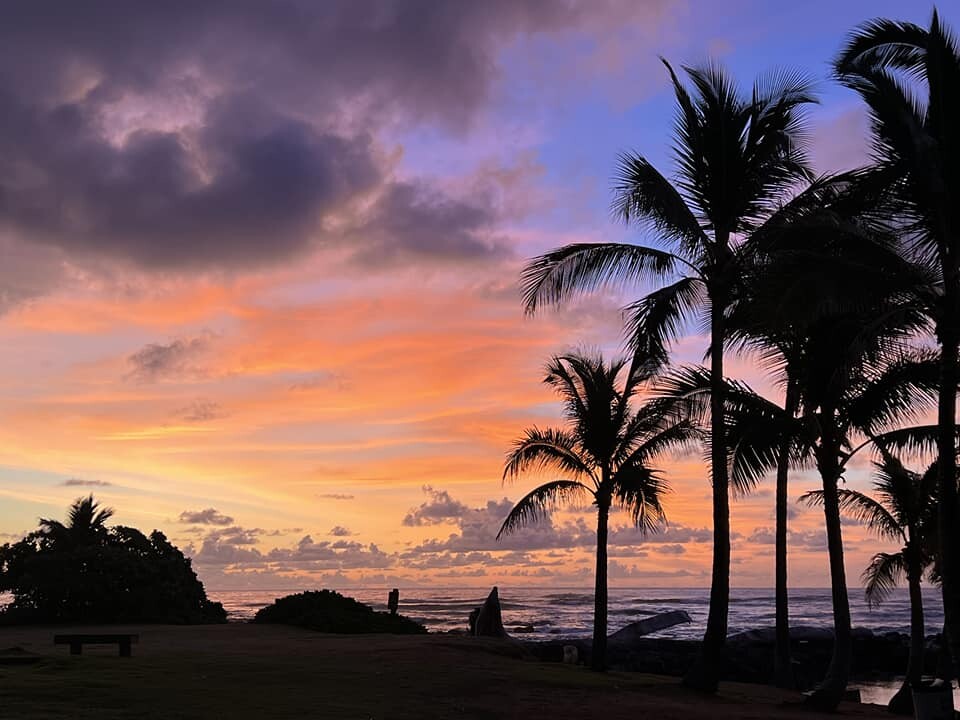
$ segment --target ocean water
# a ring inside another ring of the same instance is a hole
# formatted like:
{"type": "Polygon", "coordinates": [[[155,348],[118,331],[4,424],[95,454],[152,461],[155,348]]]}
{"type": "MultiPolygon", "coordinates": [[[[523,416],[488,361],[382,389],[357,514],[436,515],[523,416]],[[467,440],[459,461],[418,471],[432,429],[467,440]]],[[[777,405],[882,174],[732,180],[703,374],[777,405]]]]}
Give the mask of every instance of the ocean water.
{"type": "MultiPolygon", "coordinates": [[[[499,592],[505,628],[532,625],[536,632],[523,636],[528,639],[556,639],[589,636],[592,630],[593,592],[582,588],[499,586],[499,592]]],[[[693,622],[658,632],[657,636],[684,639],[702,638],[707,618],[709,591],[702,588],[611,588],[609,595],[609,623],[611,632],[639,619],[670,610],[686,610],[693,622]]],[[[419,621],[432,631],[466,630],[469,612],[483,601],[490,588],[438,587],[401,589],[399,607],[401,613],[419,621]]],[[[859,588],[850,588],[850,597],[853,626],[869,628],[876,633],[892,631],[909,633],[909,599],[906,590],[898,590],[881,606],[869,609],[859,588]]],[[[732,589],[729,622],[729,634],[774,625],[774,597],[772,589],[732,589]]],[[[791,624],[796,626],[832,627],[831,595],[829,589],[792,589],[790,597],[791,624]]],[[[223,603],[231,620],[248,620],[261,608],[275,599],[305,588],[285,588],[265,591],[208,590],[209,597],[223,603]]],[[[389,588],[335,588],[341,593],[355,598],[380,610],[385,610],[389,588]]],[[[937,590],[925,588],[927,634],[939,633],[942,626],[942,613],[937,590]]]]}

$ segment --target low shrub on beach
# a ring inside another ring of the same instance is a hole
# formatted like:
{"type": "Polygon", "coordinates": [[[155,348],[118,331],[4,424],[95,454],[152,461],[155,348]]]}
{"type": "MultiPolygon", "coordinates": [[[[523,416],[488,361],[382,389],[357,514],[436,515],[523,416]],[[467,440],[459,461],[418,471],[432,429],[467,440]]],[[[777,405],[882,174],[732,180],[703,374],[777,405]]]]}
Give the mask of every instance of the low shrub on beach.
{"type": "Polygon", "coordinates": [[[252,622],[295,625],[322,632],[351,634],[370,633],[413,634],[424,634],[428,631],[424,626],[404,616],[378,612],[363,603],[330,590],[300,592],[278,599],[271,605],[260,609],[252,622]]]}

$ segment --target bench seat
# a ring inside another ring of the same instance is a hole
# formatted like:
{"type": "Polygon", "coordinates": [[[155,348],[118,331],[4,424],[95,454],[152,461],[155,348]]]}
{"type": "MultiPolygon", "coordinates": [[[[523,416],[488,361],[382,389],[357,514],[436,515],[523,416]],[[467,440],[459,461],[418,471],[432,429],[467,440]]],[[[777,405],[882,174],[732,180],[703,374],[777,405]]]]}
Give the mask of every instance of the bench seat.
{"type": "Polygon", "coordinates": [[[70,645],[70,655],[81,655],[83,644],[117,644],[119,648],[119,654],[122,658],[131,656],[131,644],[139,642],[139,635],[135,634],[59,634],[54,636],[54,645],[70,645]]]}

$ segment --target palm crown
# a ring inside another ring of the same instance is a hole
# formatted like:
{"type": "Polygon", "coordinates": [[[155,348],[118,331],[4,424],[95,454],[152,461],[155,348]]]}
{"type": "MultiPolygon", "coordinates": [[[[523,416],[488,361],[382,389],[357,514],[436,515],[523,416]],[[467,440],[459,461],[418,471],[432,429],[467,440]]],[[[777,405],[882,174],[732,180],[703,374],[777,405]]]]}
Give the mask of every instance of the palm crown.
{"type": "Polygon", "coordinates": [[[685,445],[697,436],[692,424],[664,412],[655,402],[634,409],[632,401],[650,378],[654,365],[638,357],[629,364],[622,358],[607,363],[600,355],[572,354],[552,358],[547,367],[545,382],[555,388],[562,399],[567,424],[565,428],[544,429],[528,428],[508,455],[503,476],[507,482],[530,470],[553,471],[566,476],[537,487],[518,502],[503,523],[498,537],[539,518],[559,501],[592,498],[600,508],[616,503],[629,511],[639,527],[646,531],[654,529],[665,520],[661,499],[667,490],[666,482],[649,464],[661,454],[685,445]]]}
{"type": "Polygon", "coordinates": [[[100,506],[94,499],[92,494],[85,498],[79,498],[73,502],[68,511],[67,524],[51,519],[40,519],[41,530],[55,543],[70,546],[78,546],[91,544],[105,533],[107,529],[106,522],[114,513],[113,509],[100,506]]]}

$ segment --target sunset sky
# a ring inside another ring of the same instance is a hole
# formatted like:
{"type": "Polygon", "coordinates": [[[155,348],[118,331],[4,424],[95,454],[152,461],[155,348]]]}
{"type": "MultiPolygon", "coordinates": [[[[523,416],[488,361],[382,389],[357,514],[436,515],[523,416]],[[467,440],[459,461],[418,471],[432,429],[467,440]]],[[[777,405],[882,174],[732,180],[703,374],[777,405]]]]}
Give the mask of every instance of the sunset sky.
{"type": "MultiPolygon", "coordinates": [[[[548,356],[576,346],[620,349],[619,307],[644,289],[598,296],[530,318],[523,315],[516,281],[525,258],[570,241],[646,240],[609,217],[610,180],[619,151],[637,150],[669,172],[672,96],[658,54],[679,65],[718,58],[747,86],[762,72],[787,65],[817,78],[821,105],[811,112],[812,156],[820,172],[849,168],[866,160],[866,118],[857,98],[828,80],[828,62],[855,24],[878,15],[927,22],[931,6],[903,2],[619,1],[341,2],[180,1],[11,3],[0,27],[0,540],[15,539],[87,492],[116,509],[117,523],[162,530],[190,555],[208,588],[543,583],[590,586],[594,519],[588,508],[554,514],[549,522],[496,543],[493,538],[509,507],[539,478],[501,487],[503,455],[524,426],[557,424],[560,409],[541,380],[548,356]]],[[[621,514],[613,517],[610,582],[623,585],[702,586],[709,583],[710,513],[707,471],[696,453],[662,463],[675,492],[666,500],[670,529],[644,541],[621,514]]],[[[773,488],[770,479],[733,506],[733,584],[753,587],[773,584],[773,488]]],[[[822,514],[793,504],[791,583],[798,587],[828,584],[822,514]]],[[[855,579],[878,545],[853,523],[846,526],[848,573],[855,579]]],[[[707,343],[693,326],[676,351],[677,362],[699,362],[707,343]]],[[[749,358],[732,358],[730,373],[775,393],[749,358]]],[[[847,476],[853,486],[868,487],[867,458],[847,476]]],[[[794,476],[791,497],[817,484],[811,473],[794,476]]],[[[957,6],[943,5],[945,20],[960,26],[957,6]]]]}

